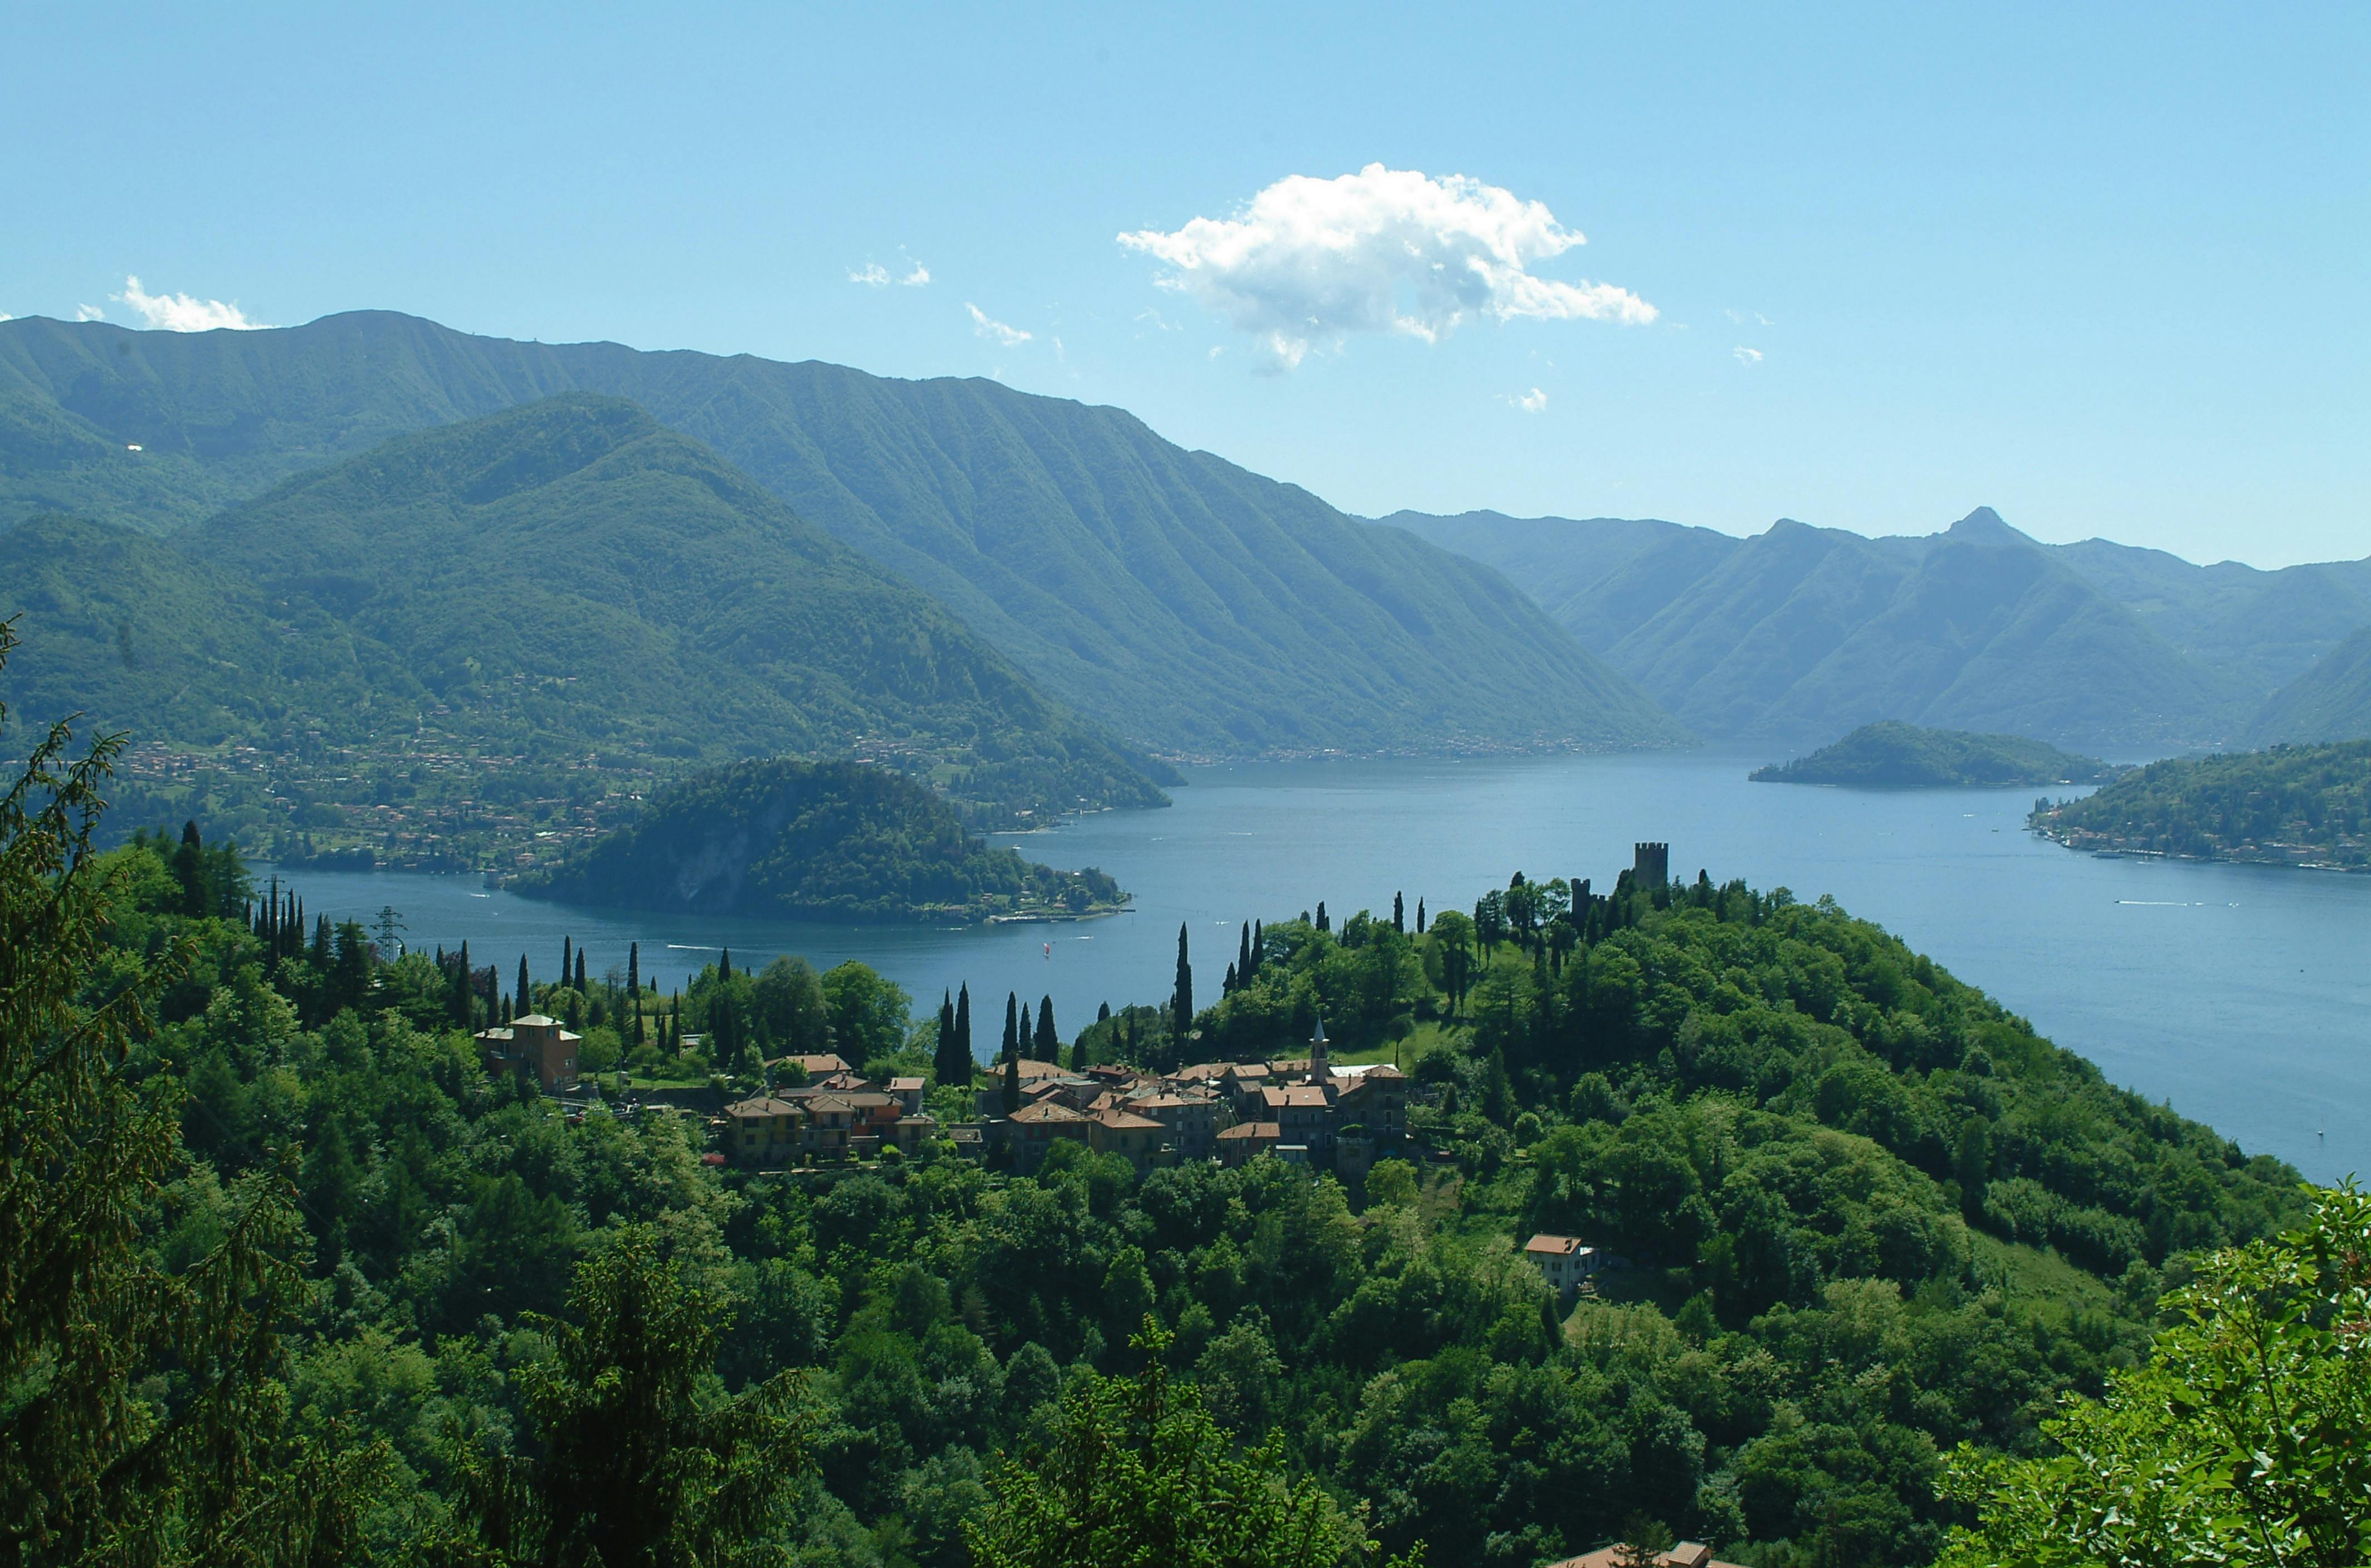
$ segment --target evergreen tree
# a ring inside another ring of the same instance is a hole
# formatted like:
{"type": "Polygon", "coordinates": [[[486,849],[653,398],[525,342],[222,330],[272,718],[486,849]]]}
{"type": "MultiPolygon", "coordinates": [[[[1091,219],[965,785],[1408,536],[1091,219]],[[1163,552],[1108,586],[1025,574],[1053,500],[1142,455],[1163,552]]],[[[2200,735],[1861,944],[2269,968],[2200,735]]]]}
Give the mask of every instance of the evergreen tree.
{"type": "Polygon", "coordinates": [[[1051,995],[1045,995],[1041,998],[1036,1019],[1033,1054],[1035,1059],[1051,1063],[1058,1062],[1060,1043],[1056,1030],[1051,995]]]}
{"type": "Polygon", "coordinates": [[[1110,1006],[1107,1000],[1100,1004],[1097,1020],[1098,1024],[1107,1023],[1112,1016],[1110,1006]]]}
{"type": "Polygon", "coordinates": [[[575,953],[574,987],[580,996],[589,996],[589,989],[587,982],[587,966],[584,951],[580,947],[575,953]]]}
{"type": "Polygon", "coordinates": [[[1018,1055],[1019,1025],[1017,993],[1009,991],[1003,1033],[1000,1052],[1000,1059],[1008,1062],[1014,1060],[1018,1055]]]}
{"type": "Polygon", "coordinates": [[[642,992],[639,972],[639,942],[630,944],[628,987],[631,1009],[630,1043],[637,1047],[644,1043],[645,1037],[642,1004],[642,992]]]}
{"type": "Polygon", "coordinates": [[[330,967],[332,951],[330,927],[326,916],[317,917],[308,959],[318,974],[326,974],[330,967]]]}
{"type": "Polygon", "coordinates": [[[1427,916],[1425,901],[1420,895],[1417,917],[1416,930],[1418,935],[1423,935],[1427,928],[1427,916]]]}
{"type": "Polygon", "coordinates": [[[1172,1008],[1173,1030],[1177,1048],[1182,1052],[1187,1036],[1191,1031],[1194,1013],[1192,976],[1189,954],[1187,927],[1181,921],[1172,1008]]]}
{"type": "MultiPolygon", "coordinates": [[[[222,1228],[191,1258],[168,1267],[144,1227],[163,1190],[190,1169],[177,1124],[181,1095],[152,1092],[131,1070],[166,987],[186,974],[196,948],[175,935],[149,952],[109,949],[110,908],[131,895],[126,881],[106,875],[92,841],[121,737],[102,738],[81,760],[66,760],[70,732],[52,725],[0,802],[0,1555],[11,1563],[288,1564],[345,1562],[361,1554],[359,1522],[382,1493],[387,1449],[303,1436],[286,1419],[287,1357],[278,1337],[305,1300],[304,1235],[287,1179],[269,1165],[226,1187],[222,1228]]],[[[0,620],[0,668],[17,639],[0,620]]]]}
{"type": "Polygon", "coordinates": [[[938,1039],[933,1060],[933,1077],[942,1085],[968,1084],[973,1065],[960,1042],[956,1009],[952,995],[943,997],[939,1015],[938,1039]]]}
{"type": "Polygon", "coordinates": [[[1239,941],[1239,951],[1233,972],[1234,979],[1229,989],[1249,985],[1254,975],[1255,966],[1250,924],[1246,922],[1243,928],[1239,941]]]}
{"type": "Polygon", "coordinates": [[[1222,979],[1222,996],[1233,995],[1239,986],[1239,974],[1237,965],[1231,963],[1222,979]]]}
{"type": "Polygon", "coordinates": [[[1403,894],[1395,891],[1393,907],[1393,923],[1395,932],[1405,933],[1405,929],[1403,894]]]}
{"type": "Polygon", "coordinates": [[[562,961],[559,972],[558,984],[563,986],[571,986],[575,971],[571,939],[564,934],[562,961]]]}
{"type": "Polygon", "coordinates": [[[1255,976],[1265,965],[1266,958],[1264,927],[1261,921],[1255,918],[1253,923],[1253,930],[1251,951],[1250,973],[1255,976]]]}
{"type": "Polygon", "coordinates": [[[207,885],[205,859],[200,832],[194,821],[186,821],[182,832],[179,847],[170,859],[171,869],[181,892],[182,913],[190,918],[202,917],[212,913],[212,899],[207,885]]]}
{"type": "Polygon", "coordinates": [[[1321,932],[1330,931],[1330,923],[1324,902],[1321,900],[1317,903],[1314,923],[1315,929],[1321,932]]]}
{"type": "Polygon", "coordinates": [[[526,955],[523,951],[519,963],[515,995],[516,1007],[523,1012],[531,1011],[529,970],[526,955]]]}
{"type": "Polygon", "coordinates": [[[718,973],[720,982],[729,982],[732,976],[729,947],[723,950],[720,959],[718,973]]]}
{"type": "Polygon", "coordinates": [[[963,1066],[962,1081],[968,1082],[977,1058],[974,1052],[967,982],[958,986],[955,1014],[955,1034],[963,1066]]]}

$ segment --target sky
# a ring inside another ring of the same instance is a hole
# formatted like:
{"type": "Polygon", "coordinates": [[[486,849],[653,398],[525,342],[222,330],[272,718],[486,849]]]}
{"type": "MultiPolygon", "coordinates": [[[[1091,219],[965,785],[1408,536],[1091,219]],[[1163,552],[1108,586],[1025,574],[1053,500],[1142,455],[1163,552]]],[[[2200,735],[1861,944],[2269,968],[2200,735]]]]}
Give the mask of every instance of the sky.
{"type": "Polygon", "coordinates": [[[1305,487],[1346,510],[1655,516],[1746,535],[1782,516],[1869,533],[1930,533],[1981,504],[2042,540],[2115,540],[2266,567],[2371,552],[2371,6],[404,6],[11,7],[9,85],[0,119],[0,312],[190,329],[390,307],[490,335],[827,360],[893,376],[994,376],[1020,389],[1128,408],[1166,437],[1305,487]]]}

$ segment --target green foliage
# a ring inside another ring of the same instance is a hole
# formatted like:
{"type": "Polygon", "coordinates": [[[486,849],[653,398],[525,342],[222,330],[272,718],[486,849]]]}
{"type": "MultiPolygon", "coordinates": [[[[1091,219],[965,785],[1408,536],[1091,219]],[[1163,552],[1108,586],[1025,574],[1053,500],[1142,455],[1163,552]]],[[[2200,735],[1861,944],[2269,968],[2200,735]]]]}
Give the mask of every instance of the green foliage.
{"type": "Polygon", "coordinates": [[[1373,1549],[1315,1480],[1287,1481],[1282,1443],[1274,1437],[1249,1452],[1239,1450],[1209,1413],[1192,1385],[1174,1387],[1163,1357],[1174,1337],[1149,1316],[1128,1344],[1146,1360],[1142,1371],[1125,1380],[1089,1375],[1070,1390],[1051,1448],[1008,1463],[998,1479],[994,1504],[965,1529],[973,1562],[980,1568],[1321,1568],[1363,1560],[1373,1549]]]}
{"type": "Polygon", "coordinates": [[[2023,736],[1926,729],[1888,720],[1861,727],[1835,743],[1787,763],[1757,768],[1749,777],[1755,781],[1897,788],[1996,787],[2061,783],[2105,783],[2122,771],[2094,757],[2079,756],[2023,736]]]}
{"type": "Polygon", "coordinates": [[[738,763],[698,774],[659,795],[639,821],[591,844],[551,869],[520,879],[520,891],[573,902],[640,908],[876,921],[968,918],[1023,909],[1080,912],[1117,906],[1127,896],[1099,870],[1058,871],[1024,859],[1010,847],[991,847],[969,831],[956,811],[931,790],[886,768],[845,762],[771,761],[738,763]]]}
{"type": "Polygon", "coordinates": [[[2145,1365],[2115,1375],[2100,1399],[2073,1399],[2041,1428],[2048,1450],[2018,1458],[1967,1448],[1954,1455],[1949,1490],[1980,1514],[1979,1523],[1958,1535],[1942,1560],[1950,1568],[2013,1562],[2041,1568],[2240,1562],[2342,1568],[2371,1554],[2371,1365],[2364,1340],[2371,1312],[2371,1202],[2351,1186],[2319,1194],[2311,1225],[2282,1239],[2219,1251],[2199,1262],[2195,1281],[2169,1296],[2160,1309],[2170,1318],[2145,1365]]]}
{"type": "Polygon", "coordinates": [[[2134,770],[2089,797],[2037,810],[2032,820],[2036,828],[2069,847],[2213,859],[2371,869],[2371,739],[2323,745],[2275,746],[2266,751],[2171,759],[2134,770]]]}
{"type": "MultiPolygon", "coordinates": [[[[159,531],[185,525],[301,472],[362,454],[395,435],[494,414],[523,400],[574,390],[627,398],[719,454],[804,519],[929,594],[1060,700],[1141,743],[1175,754],[1671,744],[1679,730],[1493,571],[1336,511],[1308,493],[1162,441],[1125,411],[1014,392],[987,380],[888,380],[832,365],[487,340],[390,313],[365,311],[218,346],[195,334],[169,343],[109,328],[31,320],[0,323],[0,531],[36,511],[61,511],[159,531]]],[[[553,525],[569,542],[567,572],[540,570],[561,553],[543,540],[503,542],[483,558],[502,587],[438,618],[465,643],[511,611],[499,592],[580,579],[588,658],[564,673],[664,695],[666,730],[698,724],[700,743],[731,733],[726,710],[757,709],[764,750],[816,749],[776,738],[797,717],[762,690],[775,673],[738,660],[784,614],[917,669],[970,675],[943,634],[837,614],[828,572],[807,566],[767,582],[776,542],[758,533],[703,543],[713,525],[667,497],[676,523],[622,536],[599,510],[553,525]],[[642,625],[615,608],[657,598],[688,606],[695,625],[642,625]],[[698,657],[716,632],[731,663],[698,657]]],[[[1074,729],[1034,775],[1053,774],[1039,800],[1119,799],[1120,763],[1074,729]]],[[[1005,723],[997,702],[969,708],[984,736],[1052,727],[1005,723]]],[[[837,671],[824,670],[792,700],[838,701],[837,671]]],[[[450,679],[463,649],[439,659],[432,648],[420,663],[450,679]]],[[[488,661],[487,683],[507,683],[516,661],[488,661]]],[[[111,659],[116,617],[89,652],[111,659]]],[[[135,647],[161,641],[133,617],[135,647]]],[[[775,528],[802,526],[777,506],[775,528]]]]}

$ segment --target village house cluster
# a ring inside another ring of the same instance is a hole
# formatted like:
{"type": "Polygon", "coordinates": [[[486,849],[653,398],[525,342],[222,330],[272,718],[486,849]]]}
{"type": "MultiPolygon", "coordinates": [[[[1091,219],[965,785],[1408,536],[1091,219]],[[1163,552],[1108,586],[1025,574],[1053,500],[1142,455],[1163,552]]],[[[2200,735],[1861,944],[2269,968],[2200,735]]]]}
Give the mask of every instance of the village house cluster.
{"type": "Polygon", "coordinates": [[[724,1108],[721,1152],[732,1164],[753,1169],[777,1169],[810,1162],[872,1159],[892,1147],[910,1157],[925,1140],[938,1136],[938,1122],[924,1111],[925,1080],[919,1077],[896,1077],[881,1085],[862,1077],[837,1055],[792,1055],[767,1065],[777,1070],[795,1064],[808,1081],[794,1087],[782,1087],[724,1108]]]}

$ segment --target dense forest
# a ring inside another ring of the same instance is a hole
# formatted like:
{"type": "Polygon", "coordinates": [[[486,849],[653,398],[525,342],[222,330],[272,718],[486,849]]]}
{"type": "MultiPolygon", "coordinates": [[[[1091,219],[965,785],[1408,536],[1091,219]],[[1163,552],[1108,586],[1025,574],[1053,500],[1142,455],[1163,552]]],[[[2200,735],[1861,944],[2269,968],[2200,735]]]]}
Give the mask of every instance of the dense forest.
{"type": "MultiPolygon", "coordinates": [[[[1608,1541],[1695,1537],[1757,1568],[2039,1554],[2106,1494],[2068,1455],[2181,1451],[2209,1471],[2180,1529],[2280,1528],[2305,1444],[2256,1436],[2246,1392],[2203,1381],[2197,1399],[2234,1423],[2166,1421],[2161,1391],[2228,1350],[2247,1314],[2362,1287],[2267,1239],[2309,1216],[2293,1171],[2106,1083],[1995,1003],[1833,905],[1698,878],[1669,888],[1517,880],[1462,910],[1262,922],[1201,1007],[1184,952],[1175,995],[1098,1019],[1068,1045],[1073,1061],[1296,1055],[1320,1012],[1347,1054],[1401,1055],[1428,1092],[1410,1117],[1419,1146],[1348,1185],[1275,1158],[1151,1171],[1067,1144],[1026,1179],[925,1147],[912,1159],[763,1176],[713,1166],[695,1120],[550,1102],[482,1069],[466,1028],[525,1001],[678,1047],[685,1007],[569,971],[490,999],[467,957],[399,952],[250,887],[236,849],[202,833],[94,849],[110,748],[75,761],[57,734],[0,807],[0,1525],[22,1562],[984,1564],[1111,1562],[1535,1563],[1608,1541]],[[1590,1237],[1630,1262],[1567,1309],[1513,1248],[1541,1228],[1590,1237]],[[2261,1447],[2260,1485],[2233,1504],[2213,1482],[2234,1441],[2261,1447]],[[2069,1505],[2038,1514],[2021,1502],[2028,1482],[2069,1505]],[[2288,1271],[2251,1296],[2246,1268],[2288,1271]]],[[[702,976],[710,1013],[787,997],[780,1027],[886,1071],[938,1067],[943,1012],[910,1025],[894,987],[783,963],[702,976]]],[[[2303,1306],[2276,1320],[2310,1416],[2342,1420],[2363,1382],[2303,1306]]],[[[769,1051],[751,1048],[710,1065],[754,1090],[769,1051]]],[[[2344,1495],[2296,1529],[2359,1529],[2344,1495]]]]}
{"type": "Polygon", "coordinates": [[[806,763],[780,759],[736,764],[703,772],[660,793],[639,820],[588,845],[561,863],[520,879],[519,891],[578,904],[696,912],[873,921],[975,919],[1001,915],[1081,915],[1118,908],[1125,897],[1111,878],[1098,870],[1059,871],[986,843],[968,830],[960,813],[927,788],[885,768],[852,763],[806,763]]]}
{"type": "Polygon", "coordinates": [[[2075,801],[2038,801],[2030,821],[2034,829],[2071,847],[2100,851],[2371,870],[2371,739],[2321,745],[2277,745],[2264,751],[2169,759],[2136,769],[2088,797],[2075,801]]]}
{"type": "Polygon", "coordinates": [[[1920,728],[1895,721],[1883,721],[1859,728],[1842,739],[1790,762],[1756,768],[1749,777],[1755,781],[1907,789],[2108,782],[2121,771],[2096,758],[2077,755],[2027,737],[1920,728]]]}
{"type": "Polygon", "coordinates": [[[1084,804],[1158,806],[1174,774],[1056,702],[932,599],[813,526],[710,450],[616,399],[578,394],[390,441],[158,540],[119,525],[51,515],[0,532],[1,614],[20,614],[30,639],[7,673],[5,696],[28,711],[87,713],[96,725],[133,730],[145,744],[126,760],[144,822],[199,814],[288,860],[336,848],[434,869],[503,870],[617,824],[630,799],[696,767],[758,755],[860,756],[931,780],[982,825],[1007,826],[1084,804]]]}

